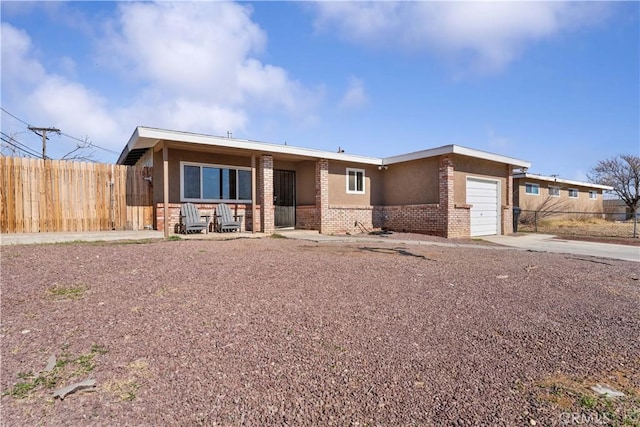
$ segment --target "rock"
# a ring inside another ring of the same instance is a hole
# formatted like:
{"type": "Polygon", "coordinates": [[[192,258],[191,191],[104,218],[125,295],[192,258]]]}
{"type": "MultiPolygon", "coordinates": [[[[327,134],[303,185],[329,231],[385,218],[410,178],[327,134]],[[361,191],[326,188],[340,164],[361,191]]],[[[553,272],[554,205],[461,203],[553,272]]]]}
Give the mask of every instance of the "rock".
{"type": "Polygon", "coordinates": [[[618,391],[607,385],[596,384],[590,388],[595,392],[601,395],[604,395],[608,397],[622,397],[626,395],[622,392],[618,391]]]}
{"type": "Polygon", "coordinates": [[[92,379],[87,379],[89,380],[82,381],[54,391],[53,396],[54,398],[58,398],[62,400],[69,394],[79,391],[86,390],[91,391],[95,389],[96,380],[92,379]]]}
{"type": "Polygon", "coordinates": [[[51,355],[48,360],[47,363],[47,364],[43,372],[51,372],[55,367],[57,360],[55,355],[51,355]]]}

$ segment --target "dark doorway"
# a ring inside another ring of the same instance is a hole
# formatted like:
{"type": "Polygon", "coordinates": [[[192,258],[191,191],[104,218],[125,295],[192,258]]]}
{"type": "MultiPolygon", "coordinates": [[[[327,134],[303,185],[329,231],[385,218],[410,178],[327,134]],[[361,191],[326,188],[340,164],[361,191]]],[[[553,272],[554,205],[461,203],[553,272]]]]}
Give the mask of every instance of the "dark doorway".
{"type": "Polygon", "coordinates": [[[295,227],[295,207],[296,203],[295,196],[295,171],[279,170],[274,170],[274,196],[275,218],[274,216],[275,227],[282,228],[295,227]]]}

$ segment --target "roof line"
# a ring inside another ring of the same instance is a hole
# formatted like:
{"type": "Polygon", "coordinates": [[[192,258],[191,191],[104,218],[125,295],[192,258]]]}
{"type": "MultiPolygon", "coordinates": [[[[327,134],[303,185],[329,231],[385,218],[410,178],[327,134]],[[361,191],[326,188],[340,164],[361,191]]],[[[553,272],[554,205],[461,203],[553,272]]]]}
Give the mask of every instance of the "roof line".
{"type": "Polygon", "coordinates": [[[483,159],[493,161],[504,163],[523,168],[529,168],[531,163],[523,160],[471,148],[452,144],[425,150],[384,158],[383,160],[385,164],[391,164],[414,160],[447,154],[456,154],[483,159]]]}
{"type": "Polygon", "coordinates": [[[531,163],[519,159],[456,145],[450,145],[384,158],[365,156],[300,147],[218,136],[214,136],[182,131],[169,130],[142,126],[138,126],[134,131],[125,148],[119,158],[118,163],[124,161],[131,150],[151,147],[161,140],[187,142],[260,152],[288,154],[306,157],[376,165],[386,165],[447,154],[458,154],[503,163],[522,168],[529,168],[531,163]],[[147,142],[139,143],[141,139],[147,142]]]}
{"type": "Polygon", "coordinates": [[[559,178],[551,176],[542,175],[530,173],[518,173],[513,175],[513,178],[522,178],[535,179],[543,181],[573,185],[587,187],[597,188],[605,190],[613,190],[613,187],[605,185],[598,184],[581,181],[571,180],[559,178]]]}

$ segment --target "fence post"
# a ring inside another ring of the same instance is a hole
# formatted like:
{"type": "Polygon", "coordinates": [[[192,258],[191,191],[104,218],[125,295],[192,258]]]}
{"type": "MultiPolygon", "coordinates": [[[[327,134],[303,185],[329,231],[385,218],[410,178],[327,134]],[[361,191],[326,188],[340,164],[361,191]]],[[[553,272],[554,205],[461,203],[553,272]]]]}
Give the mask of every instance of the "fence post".
{"type": "Polygon", "coordinates": [[[536,211],[534,211],[534,232],[538,232],[537,216],[538,212],[536,211]]]}

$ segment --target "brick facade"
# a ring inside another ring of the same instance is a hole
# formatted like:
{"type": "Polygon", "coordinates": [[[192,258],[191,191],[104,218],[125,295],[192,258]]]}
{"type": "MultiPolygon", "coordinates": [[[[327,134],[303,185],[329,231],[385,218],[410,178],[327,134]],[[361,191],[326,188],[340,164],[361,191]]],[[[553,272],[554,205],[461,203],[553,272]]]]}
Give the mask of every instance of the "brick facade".
{"type": "Polygon", "coordinates": [[[513,234],[513,178],[512,169],[510,165],[504,165],[507,169],[506,172],[508,177],[506,181],[506,199],[502,205],[502,218],[501,216],[502,224],[502,228],[501,230],[502,234],[513,234]]]}
{"type": "Polygon", "coordinates": [[[260,231],[269,234],[273,233],[275,228],[275,219],[273,199],[273,157],[269,155],[262,155],[260,159],[259,175],[258,182],[259,195],[258,197],[262,208],[260,211],[260,231]]]}
{"type": "MultiPolygon", "coordinates": [[[[226,203],[229,207],[234,215],[242,215],[241,224],[241,231],[251,231],[252,217],[251,205],[247,204],[234,204],[226,203]]],[[[168,203],[169,219],[169,232],[173,234],[180,232],[179,226],[181,222],[180,215],[181,203],[168,203]]],[[[210,222],[213,223],[217,203],[194,203],[198,208],[201,215],[209,215],[210,222]]],[[[156,215],[156,229],[163,230],[165,221],[164,214],[164,203],[157,203],[155,207],[156,215]]]]}
{"type": "Polygon", "coordinates": [[[315,198],[315,202],[319,224],[319,230],[321,234],[331,234],[333,233],[331,225],[329,223],[329,178],[328,180],[329,163],[327,159],[317,159],[315,167],[315,189],[316,193],[315,198]]]}
{"type": "MultiPolygon", "coordinates": [[[[431,204],[358,206],[336,205],[329,205],[329,161],[321,158],[315,162],[315,205],[296,206],[296,229],[317,230],[323,234],[359,233],[379,229],[402,232],[412,232],[439,236],[449,238],[470,237],[470,205],[454,203],[454,157],[445,155],[439,158],[438,169],[438,203],[431,204]]],[[[261,155],[257,172],[257,198],[260,205],[256,206],[256,217],[252,215],[251,204],[239,204],[227,203],[235,213],[243,215],[243,231],[258,231],[269,234],[275,232],[275,220],[273,198],[273,175],[274,161],[271,155],[261,155]]],[[[513,181],[510,166],[506,164],[508,178],[506,191],[507,197],[501,208],[501,232],[506,235],[512,232],[513,181]]],[[[180,203],[171,203],[169,207],[169,232],[178,232],[180,222],[180,203]]],[[[156,229],[164,229],[163,204],[159,202],[156,206],[156,229]]],[[[203,214],[213,215],[217,203],[196,203],[203,214]]]]}
{"type": "MultiPolygon", "coordinates": [[[[394,206],[345,206],[327,205],[317,209],[324,214],[320,218],[320,231],[324,234],[356,233],[379,228],[401,232],[413,232],[440,236],[449,238],[466,237],[470,236],[470,205],[455,205],[454,200],[454,166],[453,159],[448,156],[442,156],[439,161],[439,203],[433,204],[400,205],[394,206]]],[[[316,188],[322,188],[323,182],[316,182],[316,188]]],[[[322,176],[316,167],[316,179],[322,176]]],[[[316,196],[318,201],[319,194],[317,190],[316,196]]]]}

